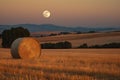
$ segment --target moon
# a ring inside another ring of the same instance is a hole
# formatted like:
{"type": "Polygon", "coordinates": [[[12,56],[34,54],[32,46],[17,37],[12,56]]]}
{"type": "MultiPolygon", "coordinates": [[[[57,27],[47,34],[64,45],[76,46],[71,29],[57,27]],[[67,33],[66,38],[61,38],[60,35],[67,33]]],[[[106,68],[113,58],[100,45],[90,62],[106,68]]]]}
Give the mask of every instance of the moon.
{"type": "Polygon", "coordinates": [[[44,12],[43,10],[43,15],[45,18],[49,18],[51,14],[50,11],[46,10],[44,12]]]}

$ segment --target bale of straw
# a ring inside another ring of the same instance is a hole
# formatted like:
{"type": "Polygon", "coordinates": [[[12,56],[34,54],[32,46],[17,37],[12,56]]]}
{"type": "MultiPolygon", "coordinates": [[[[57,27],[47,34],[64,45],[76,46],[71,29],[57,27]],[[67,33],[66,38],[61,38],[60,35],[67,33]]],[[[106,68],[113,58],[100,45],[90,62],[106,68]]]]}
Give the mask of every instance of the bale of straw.
{"type": "Polygon", "coordinates": [[[19,38],[14,41],[11,46],[11,53],[13,58],[18,58],[27,59],[31,59],[38,58],[40,56],[41,52],[41,48],[39,42],[35,39],[33,38],[28,37],[24,38],[19,38]]]}

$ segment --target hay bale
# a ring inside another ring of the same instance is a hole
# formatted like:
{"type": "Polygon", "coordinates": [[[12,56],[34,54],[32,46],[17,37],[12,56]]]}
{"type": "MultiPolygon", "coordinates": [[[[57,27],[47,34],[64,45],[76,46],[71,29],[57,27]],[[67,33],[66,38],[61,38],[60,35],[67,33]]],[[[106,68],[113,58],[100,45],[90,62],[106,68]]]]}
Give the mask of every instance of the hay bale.
{"type": "Polygon", "coordinates": [[[15,58],[29,59],[38,58],[39,57],[41,52],[41,48],[39,43],[36,39],[27,37],[25,38],[19,38],[17,39],[12,43],[11,50],[12,57],[15,58]]]}

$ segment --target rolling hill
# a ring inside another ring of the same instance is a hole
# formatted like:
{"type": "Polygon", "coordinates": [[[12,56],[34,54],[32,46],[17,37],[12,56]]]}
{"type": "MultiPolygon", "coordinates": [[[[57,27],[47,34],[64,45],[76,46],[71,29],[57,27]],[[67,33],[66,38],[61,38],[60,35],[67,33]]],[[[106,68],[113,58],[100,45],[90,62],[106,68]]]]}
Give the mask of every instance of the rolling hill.
{"type": "Polygon", "coordinates": [[[120,27],[119,26],[117,27],[112,26],[114,27],[106,27],[108,28],[104,27],[94,27],[96,28],[90,27],[68,27],[56,25],[50,24],[39,24],[41,25],[33,24],[18,24],[16,25],[0,25],[0,34],[3,30],[8,29],[9,29],[13,27],[17,27],[21,26],[28,29],[30,32],[36,32],[51,31],[68,31],[66,32],[77,31],[85,32],[92,31],[98,31],[100,32],[103,31],[101,32],[106,31],[120,31],[120,27]]]}

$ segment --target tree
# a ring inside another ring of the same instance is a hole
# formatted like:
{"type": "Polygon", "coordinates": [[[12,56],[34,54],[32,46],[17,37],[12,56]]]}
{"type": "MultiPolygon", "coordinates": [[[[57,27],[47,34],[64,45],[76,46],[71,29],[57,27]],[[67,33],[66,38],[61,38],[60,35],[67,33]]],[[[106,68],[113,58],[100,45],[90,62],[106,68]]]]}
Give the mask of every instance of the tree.
{"type": "Polygon", "coordinates": [[[83,33],[79,31],[77,32],[75,33],[77,34],[81,34],[83,33]]]}
{"type": "Polygon", "coordinates": [[[94,31],[90,31],[87,33],[97,33],[94,31]]]}
{"type": "Polygon", "coordinates": [[[0,33],[0,39],[2,35],[0,33]]]}
{"type": "Polygon", "coordinates": [[[67,49],[72,48],[72,44],[70,42],[66,41],[64,42],[59,42],[55,44],[55,48],[58,49],[67,49]]]}
{"type": "Polygon", "coordinates": [[[30,32],[26,29],[21,27],[16,27],[18,28],[12,28],[8,30],[4,30],[2,33],[2,47],[6,48],[10,48],[13,41],[17,39],[18,38],[25,37],[29,37],[30,36],[30,32]]]}
{"type": "Polygon", "coordinates": [[[41,44],[42,49],[54,49],[55,48],[55,44],[53,43],[43,43],[45,44],[41,44]]]}
{"type": "Polygon", "coordinates": [[[67,49],[72,48],[72,44],[70,42],[66,41],[64,42],[52,43],[47,43],[41,44],[42,49],[67,49]]]}
{"type": "Polygon", "coordinates": [[[70,42],[66,41],[64,43],[64,48],[67,49],[72,48],[72,44],[70,42]]]}
{"type": "Polygon", "coordinates": [[[85,42],[84,44],[81,45],[77,48],[88,48],[88,46],[85,42]]]}

